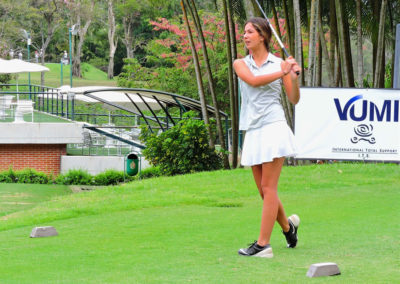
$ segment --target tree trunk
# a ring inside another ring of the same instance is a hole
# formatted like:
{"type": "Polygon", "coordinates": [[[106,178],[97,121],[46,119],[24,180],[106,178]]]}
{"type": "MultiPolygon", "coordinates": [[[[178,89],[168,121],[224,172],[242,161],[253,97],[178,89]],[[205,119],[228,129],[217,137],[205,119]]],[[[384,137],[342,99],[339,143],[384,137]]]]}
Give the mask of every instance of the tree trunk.
{"type": "Polygon", "coordinates": [[[339,56],[335,56],[338,54],[337,49],[337,39],[338,41],[337,26],[336,15],[335,0],[330,0],[329,5],[330,3],[329,11],[330,9],[330,17],[329,21],[330,31],[330,46],[329,51],[331,67],[333,71],[333,81],[335,82],[334,86],[338,86],[337,82],[338,80],[338,75],[339,75],[336,71],[338,67],[340,64],[339,56]]]}
{"type": "MultiPolygon", "coordinates": [[[[238,166],[239,134],[239,114],[238,105],[239,105],[238,101],[239,91],[238,80],[237,76],[235,72],[232,67],[231,71],[233,82],[233,98],[231,109],[233,108],[233,113],[231,113],[232,142],[232,167],[235,168],[238,166]]],[[[232,5],[232,1],[227,1],[227,13],[229,24],[230,42],[231,42],[230,46],[231,52],[231,61],[233,62],[237,57],[236,29],[235,25],[232,5]]]]}
{"type": "MultiPolygon", "coordinates": [[[[327,46],[322,24],[322,5],[321,7],[322,1],[320,0],[320,5],[318,21],[318,28],[320,47],[320,51],[322,51],[319,55],[320,59],[324,58],[326,66],[328,77],[329,82],[329,86],[332,87],[334,86],[334,74],[333,67],[331,63],[331,59],[330,59],[327,46]]],[[[320,71],[322,74],[322,67],[321,65],[320,71]]]]}
{"type": "MultiPolygon", "coordinates": [[[[393,18],[393,9],[392,11],[393,4],[391,0],[388,0],[389,16],[390,28],[390,33],[394,35],[393,37],[392,44],[392,49],[395,54],[396,46],[396,23],[393,18]]],[[[390,88],[393,88],[395,76],[394,78],[395,60],[393,57],[393,59],[391,62],[391,79],[390,88]]]]}
{"type": "MultiPolygon", "coordinates": [[[[200,42],[202,47],[204,60],[208,79],[210,92],[214,107],[215,111],[215,117],[217,126],[217,130],[219,138],[219,142],[223,150],[227,150],[225,142],[225,138],[222,126],[217,97],[215,90],[215,85],[214,80],[211,69],[206,43],[204,37],[200,20],[198,14],[197,9],[193,0],[191,0],[191,6],[187,0],[186,0],[186,3],[189,10],[194,21],[196,30],[198,35],[198,38],[200,42]]],[[[223,154],[224,165],[225,169],[229,169],[229,160],[227,154],[223,154]]]]}
{"type": "Polygon", "coordinates": [[[347,58],[345,38],[344,22],[343,13],[342,3],[341,0],[335,0],[336,13],[337,19],[337,26],[339,38],[339,52],[343,68],[343,73],[342,77],[343,85],[344,87],[348,87],[350,86],[349,82],[349,78],[348,74],[349,70],[347,68],[347,58]]]}
{"type": "MultiPolygon", "coordinates": [[[[283,4],[282,4],[284,12],[285,18],[285,28],[287,32],[288,35],[289,49],[290,54],[294,54],[294,49],[295,51],[294,45],[294,41],[293,22],[293,16],[289,16],[289,15],[293,15],[293,13],[291,13],[290,14],[288,5],[287,0],[283,0],[283,4]]],[[[291,0],[290,3],[292,3],[291,0]]]]}
{"type": "Polygon", "coordinates": [[[244,0],[244,5],[246,13],[246,14],[247,19],[254,18],[252,17],[257,17],[261,16],[261,12],[260,12],[258,7],[254,0],[244,0]]]}
{"type": "Polygon", "coordinates": [[[385,17],[385,13],[387,0],[382,0],[382,4],[381,7],[379,24],[378,41],[377,52],[376,61],[376,65],[375,63],[376,68],[374,80],[374,88],[378,88],[383,87],[381,83],[381,80],[382,72],[384,72],[384,58],[383,60],[384,52],[384,33],[385,17]]]}
{"type": "Polygon", "coordinates": [[[347,13],[344,13],[344,3],[348,3],[345,0],[342,4],[342,9],[343,15],[342,13],[344,26],[343,24],[344,31],[344,38],[346,58],[345,62],[346,64],[348,79],[349,87],[355,87],[354,72],[352,56],[351,49],[350,27],[348,20],[348,18],[347,13]]]}
{"type": "MultiPolygon", "coordinates": [[[[301,20],[299,0],[293,0],[294,15],[295,21],[294,19],[295,27],[295,49],[296,47],[295,53],[295,57],[298,63],[303,69],[304,72],[303,64],[302,49],[302,42],[301,27],[301,23],[300,18],[301,20]]],[[[300,85],[304,85],[304,77],[302,74],[305,74],[302,72],[299,79],[299,81],[300,85]]]]}
{"type": "Polygon", "coordinates": [[[122,21],[123,25],[124,33],[124,37],[122,40],[126,48],[126,57],[129,58],[133,58],[134,55],[132,45],[132,30],[130,21],[128,17],[123,17],[122,21]]]}
{"type": "MultiPolygon", "coordinates": [[[[290,126],[293,126],[293,108],[289,101],[287,96],[283,88],[281,94],[281,99],[283,107],[287,121],[290,126]]],[[[275,5],[275,1],[276,0],[272,1],[272,10],[275,23],[276,31],[280,39],[282,37],[280,29],[279,21],[275,5]]],[[[280,49],[281,57],[283,59],[285,59],[285,54],[283,50],[284,49],[280,49]]]]}
{"type": "MultiPolygon", "coordinates": [[[[376,69],[377,71],[376,65],[377,59],[376,61],[377,52],[379,28],[377,29],[372,29],[371,40],[373,48],[372,49],[373,57],[372,61],[373,69],[373,74],[372,78],[374,81],[376,69]]],[[[380,6],[381,1],[379,0],[371,0],[370,2],[372,9],[372,20],[375,24],[375,25],[379,23],[380,19],[379,20],[380,15],[380,11],[381,5],[380,6]]]]}
{"type": "Polygon", "coordinates": [[[110,47],[109,54],[109,62],[107,76],[108,74],[108,79],[112,79],[114,76],[114,57],[117,47],[118,41],[118,37],[116,37],[116,29],[115,14],[113,8],[113,0],[108,0],[108,31],[109,49],[110,47]]]}
{"type": "Polygon", "coordinates": [[[85,38],[86,35],[89,27],[92,21],[94,11],[95,1],[91,0],[88,8],[89,10],[85,17],[86,22],[85,23],[83,27],[81,27],[82,22],[81,13],[81,9],[84,9],[84,7],[81,7],[80,2],[79,3],[78,2],[76,14],[77,12],[77,24],[79,25],[78,36],[78,43],[76,47],[76,50],[73,62],[73,75],[77,77],[82,77],[81,70],[81,63],[82,49],[85,38]]]}
{"type": "MultiPolygon", "coordinates": [[[[45,56],[47,48],[51,40],[57,25],[51,26],[51,23],[49,23],[49,27],[51,27],[48,31],[48,33],[45,41],[43,42],[42,47],[42,51],[43,57],[42,55],[41,62],[43,66],[45,63],[45,56]]],[[[45,73],[43,72],[41,72],[41,86],[43,86],[45,85],[45,81],[44,76],[45,78],[45,73]]]]}
{"type": "Polygon", "coordinates": [[[337,62],[335,72],[335,86],[339,87],[343,86],[342,74],[341,69],[342,63],[341,54],[339,51],[339,41],[336,41],[335,57],[337,58],[337,62]]]}
{"type": "Polygon", "coordinates": [[[318,59],[316,71],[316,75],[315,86],[321,86],[322,84],[322,58],[323,60],[322,53],[322,49],[321,40],[318,36],[318,42],[319,42],[318,46],[317,59],[318,59]]]}
{"type": "Polygon", "coordinates": [[[208,113],[207,108],[207,104],[205,96],[202,78],[199,61],[194,41],[192,36],[192,32],[190,27],[184,2],[181,0],[180,3],[182,8],[184,21],[186,27],[191,48],[193,61],[194,63],[196,78],[201,106],[202,113],[203,119],[206,125],[210,140],[209,139],[209,144],[211,148],[215,148],[214,142],[212,138],[212,133],[210,127],[208,113]]]}
{"type": "Polygon", "coordinates": [[[357,64],[358,71],[357,69],[358,77],[357,81],[358,83],[358,87],[361,88],[363,87],[363,72],[364,74],[363,67],[363,45],[362,26],[361,17],[362,5],[361,0],[356,0],[356,5],[357,25],[357,41],[358,59],[357,57],[358,65],[357,64]]]}
{"type": "Polygon", "coordinates": [[[318,12],[319,8],[319,1],[317,0],[312,0],[311,4],[310,29],[309,49],[308,58],[308,78],[307,85],[311,87],[315,85],[314,76],[315,72],[316,58],[317,33],[318,12]]]}
{"type": "MultiPolygon", "coordinates": [[[[273,0],[271,6],[272,4],[272,9],[274,21],[275,23],[275,28],[279,38],[282,39],[282,37],[279,24],[279,20],[277,14],[277,12],[275,6],[275,0],[273,0]]],[[[281,58],[284,59],[285,59],[285,54],[282,48],[280,50],[281,58]]]]}

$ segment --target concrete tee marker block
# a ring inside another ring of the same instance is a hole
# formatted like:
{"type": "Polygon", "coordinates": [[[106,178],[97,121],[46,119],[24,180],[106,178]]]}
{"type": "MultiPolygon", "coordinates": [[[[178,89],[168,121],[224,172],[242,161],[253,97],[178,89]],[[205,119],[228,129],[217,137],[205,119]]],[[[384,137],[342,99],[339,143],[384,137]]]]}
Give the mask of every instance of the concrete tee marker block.
{"type": "Polygon", "coordinates": [[[306,275],[311,278],[313,277],[328,276],[339,275],[341,274],[339,269],[336,263],[317,263],[311,265],[306,275]]]}
{"type": "Polygon", "coordinates": [[[37,227],[33,228],[31,233],[30,236],[31,238],[44,237],[57,236],[58,234],[58,233],[54,227],[50,226],[47,226],[43,227],[37,227]]]}

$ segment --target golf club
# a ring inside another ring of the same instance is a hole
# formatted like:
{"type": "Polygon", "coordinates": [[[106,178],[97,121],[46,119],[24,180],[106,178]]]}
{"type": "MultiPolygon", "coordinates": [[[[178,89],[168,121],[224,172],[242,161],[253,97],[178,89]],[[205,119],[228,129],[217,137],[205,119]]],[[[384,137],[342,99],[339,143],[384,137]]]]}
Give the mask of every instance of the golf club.
{"type": "MultiPolygon", "coordinates": [[[[284,53],[285,53],[286,57],[290,57],[290,55],[284,45],[277,33],[276,31],[270,22],[267,16],[263,10],[258,0],[255,0],[260,10],[264,17],[267,21],[275,37],[284,53]]],[[[301,72],[296,72],[297,75],[301,74],[299,73],[301,72]]]]}

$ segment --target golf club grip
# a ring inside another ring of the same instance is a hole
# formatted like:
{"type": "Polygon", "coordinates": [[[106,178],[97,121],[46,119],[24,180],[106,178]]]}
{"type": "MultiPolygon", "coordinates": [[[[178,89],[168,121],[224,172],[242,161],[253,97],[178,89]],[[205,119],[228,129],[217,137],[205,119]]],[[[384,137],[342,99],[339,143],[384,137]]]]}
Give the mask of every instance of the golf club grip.
{"type": "MultiPolygon", "coordinates": [[[[284,51],[285,54],[287,58],[291,56],[288,52],[284,46],[281,46],[283,51],[284,51]]],[[[300,74],[300,72],[298,71],[294,72],[297,74],[298,77],[300,74]]]]}

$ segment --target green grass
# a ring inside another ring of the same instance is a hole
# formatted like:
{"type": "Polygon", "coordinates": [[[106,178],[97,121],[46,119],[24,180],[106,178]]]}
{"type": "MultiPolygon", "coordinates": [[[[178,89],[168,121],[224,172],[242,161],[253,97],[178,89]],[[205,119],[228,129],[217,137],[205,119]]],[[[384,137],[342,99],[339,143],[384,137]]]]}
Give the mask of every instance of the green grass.
{"type": "Polygon", "coordinates": [[[21,211],[25,211],[34,207],[38,204],[52,199],[56,197],[62,196],[71,193],[71,191],[67,186],[55,185],[48,185],[26,184],[10,184],[0,183],[0,216],[8,215],[14,212],[21,211]]]}
{"type": "MultiPolygon", "coordinates": [[[[34,111],[33,116],[33,122],[38,123],[71,123],[71,121],[54,115],[47,114],[43,112],[34,111]]],[[[14,119],[14,115],[10,110],[6,110],[6,114],[7,116],[3,119],[0,120],[0,123],[5,122],[9,123],[10,122],[14,122],[15,118],[14,119]]],[[[25,122],[32,122],[32,114],[24,114],[23,118],[25,122]]]]}
{"type": "Polygon", "coordinates": [[[285,241],[277,225],[270,240],[275,254],[274,259],[245,258],[237,255],[237,249],[256,239],[258,234],[261,203],[249,169],[243,169],[169,177],[164,177],[132,182],[121,186],[58,197],[39,203],[33,208],[4,216],[0,220],[0,283],[249,283],[395,283],[400,277],[399,207],[400,197],[398,185],[400,170],[398,165],[382,164],[340,164],[299,167],[285,167],[282,173],[279,192],[288,214],[296,213],[300,215],[299,243],[296,249],[285,249],[285,241]],[[341,270],[340,276],[309,279],[305,275],[310,264],[319,262],[336,262],[341,270]],[[35,239],[28,238],[33,226],[54,225],[59,233],[58,237],[35,239]]]}
{"type": "MultiPolygon", "coordinates": [[[[82,63],[82,70],[86,70],[83,74],[83,78],[73,77],[73,87],[84,86],[96,85],[103,86],[116,86],[116,79],[109,80],[106,73],[98,69],[87,63],[82,63]]],[[[56,63],[48,63],[44,65],[51,70],[45,73],[45,86],[59,88],[61,84],[66,85],[70,85],[70,70],[69,65],[63,65],[63,79],[61,83],[61,65],[56,63]]],[[[41,73],[31,73],[31,84],[41,85],[41,73]]],[[[18,79],[18,84],[28,84],[28,73],[20,73],[18,79]]],[[[15,84],[15,80],[11,80],[11,84],[15,84]]]]}

